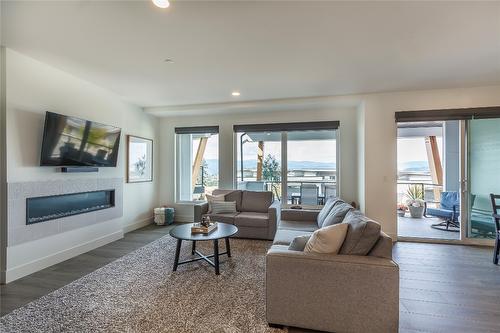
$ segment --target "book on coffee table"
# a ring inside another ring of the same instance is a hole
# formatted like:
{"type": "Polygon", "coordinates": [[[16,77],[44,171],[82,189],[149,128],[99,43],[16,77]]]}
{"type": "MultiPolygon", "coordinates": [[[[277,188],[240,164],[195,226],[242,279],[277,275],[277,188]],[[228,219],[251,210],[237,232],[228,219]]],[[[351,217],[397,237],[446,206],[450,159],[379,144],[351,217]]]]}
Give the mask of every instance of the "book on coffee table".
{"type": "Polygon", "coordinates": [[[208,227],[206,226],[201,225],[201,223],[193,223],[192,227],[191,228],[191,233],[195,233],[208,234],[217,229],[217,222],[211,222],[208,227]]]}

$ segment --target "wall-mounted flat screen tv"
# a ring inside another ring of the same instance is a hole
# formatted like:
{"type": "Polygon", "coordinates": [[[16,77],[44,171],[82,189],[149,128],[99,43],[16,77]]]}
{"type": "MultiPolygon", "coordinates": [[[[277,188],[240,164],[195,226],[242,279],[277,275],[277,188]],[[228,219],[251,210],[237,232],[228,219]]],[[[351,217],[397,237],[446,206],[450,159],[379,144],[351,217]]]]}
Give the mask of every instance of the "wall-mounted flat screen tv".
{"type": "Polygon", "coordinates": [[[116,167],[121,132],[120,128],[74,117],[59,114],[51,112],[46,112],[41,153],[40,166],[81,166],[104,167],[116,167]]]}

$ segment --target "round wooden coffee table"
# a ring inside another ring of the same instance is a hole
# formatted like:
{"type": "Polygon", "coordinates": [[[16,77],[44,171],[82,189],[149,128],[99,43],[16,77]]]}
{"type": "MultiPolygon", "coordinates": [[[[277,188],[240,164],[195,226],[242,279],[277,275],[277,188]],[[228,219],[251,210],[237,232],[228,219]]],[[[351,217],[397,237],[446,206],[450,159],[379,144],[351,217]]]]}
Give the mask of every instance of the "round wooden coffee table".
{"type": "Polygon", "coordinates": [[[170,230],[169,235],[177,239],[177,243],[174,262],[173,271],[176,271],[179,265],[193,262],[201,260],[204,260],[215,268],[215,273],[219,276],[219,256],[226,254],[231,257],[229,237],[237,233],[238,229],[236,226],[229,224],[217,222],[217,229],[208,234],[195,234],[191,233],[191,223],[177,226],[170,230]],[[191,259],[179,262],[180,251],[183,239],[185,241],[192,241],[192,254],[200,256],[197,258],[191,259]],[[213,241],[214,247],[214,253],[210,255],[206,255],[196,250],[196,241],[213,241]],[[225,239],[226,247],[226,252],[219,253],[219,244],[218,240],[223,238],[225,239]],[[210,258],[214,258],[213,262],[210,258]]]}

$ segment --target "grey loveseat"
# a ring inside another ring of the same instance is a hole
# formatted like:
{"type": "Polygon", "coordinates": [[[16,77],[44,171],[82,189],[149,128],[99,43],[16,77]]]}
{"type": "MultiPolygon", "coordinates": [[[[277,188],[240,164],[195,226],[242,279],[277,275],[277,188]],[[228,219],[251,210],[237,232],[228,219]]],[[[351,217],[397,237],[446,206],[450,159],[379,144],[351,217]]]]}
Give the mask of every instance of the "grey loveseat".
{"type": "Polygon", "coordinates": [[[271,240],[274,238],[280,213],[280,201],[273,202],[273,197],[271,192],[263,192],[240,190],[229,190],[215,189],[212,194],[217,195],[224,194],[226,201],[236,201],[236,213],[213,214],[208,211],[209,207],[208,203],[196,204],[194,208],[194,222],[200,222],[203,215],[208,215],[212,220],[224,223],[235,224],[238,228],[238,233],[233,237],[271,240]]]}
{"type": "Polygon", "coordinates": [[[399,267],[392,259],[392,239],[380,231],[380,225],[353,209],[350,205],[338,200],[329,200],[321,212],[306,210],[282,210],[281,219],[272,246],[266,256],[266,315],[268,323],[272,325],[282,325],[334,332],[397,332],[399,316],[399,267]],[[308,235],[322,226],[336,223],[349,223],[348,231],[339,255],[310,253],[289,249],[289,245],[296,236],[308,235]]]}

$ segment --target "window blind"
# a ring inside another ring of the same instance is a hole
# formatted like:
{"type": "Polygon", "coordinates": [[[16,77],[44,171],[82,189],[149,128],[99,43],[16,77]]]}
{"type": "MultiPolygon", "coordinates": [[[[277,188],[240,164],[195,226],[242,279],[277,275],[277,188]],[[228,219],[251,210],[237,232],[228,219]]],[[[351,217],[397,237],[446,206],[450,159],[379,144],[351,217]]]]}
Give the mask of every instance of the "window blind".
{"type": "Polygon", "coordinates": [[[235,132],[264,132],[287,131],[295,131],[318,130],[333,130],[338,129],[340,125],[340,121],[323,121],[319,122],[302,122],[280,123],[255,124],[251,124],[235,125],[233,127],[235,132]]]}
{"type": "Polygon", "coordinates": [[[413,111],[400,111],[395,113],[395,118],[396,122],[407,122],[430,121],[464,120],[473,119],[477,119],[500,118],[500,106],[495,106],[491,107],[464,108],[450,109],[427,110],[413,111]]]}
{"type": "Polygon", "coordinates": [[[175,133],[178,134],[215,134],[219,133],[219,126],[199,126],[195,127],[176,127],[175,129],[175,133]]]}

